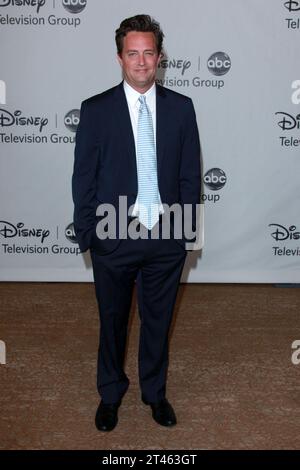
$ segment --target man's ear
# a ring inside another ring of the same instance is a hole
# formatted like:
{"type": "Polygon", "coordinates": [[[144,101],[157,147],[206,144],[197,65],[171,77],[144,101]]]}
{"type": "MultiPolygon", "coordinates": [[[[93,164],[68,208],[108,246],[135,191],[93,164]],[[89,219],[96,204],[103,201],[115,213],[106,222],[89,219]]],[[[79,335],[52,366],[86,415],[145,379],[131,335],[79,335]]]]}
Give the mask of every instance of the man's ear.
{"type": "Polygon", "coordinates": [[[159,63],[160,63],[164,56],[164,54],[162,50],[159,55],[158,62],[159,63]]]}
{"type": "Polygon", "coordinates": [[[119,53],[117,55],[117,59],[121,67],[122,67],[123,62],[121,57],[119,53]]]}

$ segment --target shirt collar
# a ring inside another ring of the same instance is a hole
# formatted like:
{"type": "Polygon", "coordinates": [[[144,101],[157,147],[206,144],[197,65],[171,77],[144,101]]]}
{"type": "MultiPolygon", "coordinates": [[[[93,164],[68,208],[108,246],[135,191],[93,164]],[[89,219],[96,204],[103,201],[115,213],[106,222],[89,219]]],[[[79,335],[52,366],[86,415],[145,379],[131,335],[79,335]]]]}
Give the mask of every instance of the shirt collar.
{"type": "MultiPolygon", "coordinates": [[[[127,100],[131,107],[137,106],[139,108],[140,104],[138,100],[141,95],[141,94],[132,87],[124,80],[123,83],[124,90],[127,100]]],[[[156,91],[155,82],[154,82],[150,89],[145,93],[142,95],[146,96],[146,98],[147,104],[151,112],[153,113],[155,108],[154,109],[156,95],[156,91]]]]}

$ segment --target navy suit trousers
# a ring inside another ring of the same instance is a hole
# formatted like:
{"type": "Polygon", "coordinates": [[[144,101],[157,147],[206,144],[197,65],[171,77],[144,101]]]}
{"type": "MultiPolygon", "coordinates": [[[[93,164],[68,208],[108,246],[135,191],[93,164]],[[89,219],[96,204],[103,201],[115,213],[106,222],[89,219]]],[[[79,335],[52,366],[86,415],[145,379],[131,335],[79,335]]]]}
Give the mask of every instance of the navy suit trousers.
{"type": "Polygon", "coordinates": [[[151,239],[122,239],[114,251],[101,255],[92,250],[91,253],[96,293],[99,308],[100,320],[100,336],[97,373],[97,385],[98,391],[104,403],[114,403],[122,399],[129,386],[129,380],[124,369],[128,322],[132,299],[133,288],[136,280],[138,306],[140,321],[140,332],[138,362],[139,380],[142,398],[149,402],[155,402],[165,397],[167,375],[169,347],[169,330],[179,284],[187,252],[182,245],[175,240],[151,239]]]}

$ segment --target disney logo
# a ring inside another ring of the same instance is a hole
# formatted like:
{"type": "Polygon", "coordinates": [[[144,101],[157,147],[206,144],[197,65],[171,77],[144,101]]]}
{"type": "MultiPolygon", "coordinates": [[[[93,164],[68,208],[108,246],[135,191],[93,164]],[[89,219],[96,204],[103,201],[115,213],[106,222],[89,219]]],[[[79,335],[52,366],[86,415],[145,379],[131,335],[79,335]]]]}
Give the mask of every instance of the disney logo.
{"type": "Polygon", "coordinates": [[[299,11],[300,9],[300,2],[298,1],[289,0],[284,3],[284,5],[288,10],[289,12],[294,11],[299,11]]]}
{"type": "Polygon", "coordinates": [[[282,115],[282,119],[278,123],[279,127],[283,130],[289,130],[296,129],[294,128],[300,129],[300,114],[299,114],[295,117],[287,113],[283,112],[276,112],[275,115],[282,115]]]}
{"type": "Polygon", "coordinates": [[[276,230],[270,235],[277,241],[283,241],[288,239],[292,240],[296,240],[300,239],[300,232],[296,232],[296,227],[297,226],[293,225],[287,228],[281,225],[277,224],[269,224],[269,227],[276,227],[276,230]]]}
{"type": "Polygon", "coordinates": [[[41,238],[41,243],[43,243],[45,238],[49,237],[50,231],[39,228],[24,228],[24,223],[20,222],[16,226],[6,221],[0,221],[0,234],[5,238],[12,238],[17,236],[22,237],[34,237],[41,238]]]}
{"type": "Polygon", "coordinates": [[[38,14],[40,9],[40,8],[45,5],[46,1],[47,0],[0,0],[0,7],[3,7],[11,5],[14,6],[22,6],[27,5],[25,6],[30,6],[34,7],[35,5],[37,8],[36,10],[38,14]]]}
{"type": "Polygon", "coordinates": [[[48,118],[40,117],[27,117],[21,116],[22,111],[16,110],[13,114],[6,110],[0,108],[0,126],[4,127],[7,126],[18,125],[22,126],[27,125],[39,126],[39,130],[41,133],[43,128],[48,124],[48,118]]]}
{"type": "Polygon", "coordinates": [[[191,61],[187,60],[178,59],[177,61],[176,59],[170,60],[164,59],[160,61],[159,67],[164,69],[169,68],[181,69],[181,75],[184,75],[185,71],[191,66],[191,61]]]}

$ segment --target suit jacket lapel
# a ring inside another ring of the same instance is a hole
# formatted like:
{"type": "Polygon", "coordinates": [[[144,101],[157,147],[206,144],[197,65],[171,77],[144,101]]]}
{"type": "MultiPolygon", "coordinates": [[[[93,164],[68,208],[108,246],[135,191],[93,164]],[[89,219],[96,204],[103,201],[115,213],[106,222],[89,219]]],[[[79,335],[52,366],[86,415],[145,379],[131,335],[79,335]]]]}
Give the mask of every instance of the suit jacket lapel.
{"type": "Polygon", "coordinates": [[[116,87],[115,94],[114,109],[114,113],[120,133],[120,138],[122,147],[129,158],[129,164],[128,171],[126,176],[130,179],[131,188],[133,193],[137,194],[138,183],[137,182],[137,175],[136,156],[134,136],[127,102],[126,97],[123,86],[123,81],[116,87]]]}
{"type": "Polygon", "coordinates": [[[164,88],[159,85],[156,85],[156,140],[157,162],[158,180],[159,186],[163,186],[163,181],[161,181],[161,166],[165,147],[166,133],[166,124],[168,117],[166,94],[164,88]]]}
{"type": "MultiPolygon", "coordinates": [[[[116,88],[114,106],[114,114],[116,118],[120,132],[120,137],[124,150],[129,157],[129,161],[130,167],[128,173],[131,183],[133,192],[137,194],[138,187],[137,176],[136,155],[134,138],[128,106],[123,86],[123,81],[116,88]]],[[[166,124],[168,119],[168,115],[166,94],[164,88],[159,85],[156,85],[156,142],[157,160],[158,182],[160,187],[164,186],[161,180],[161,165],[165,148],[166,134],[166,124]]]]}

